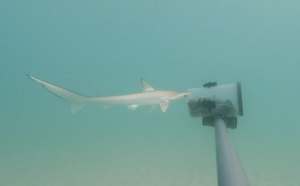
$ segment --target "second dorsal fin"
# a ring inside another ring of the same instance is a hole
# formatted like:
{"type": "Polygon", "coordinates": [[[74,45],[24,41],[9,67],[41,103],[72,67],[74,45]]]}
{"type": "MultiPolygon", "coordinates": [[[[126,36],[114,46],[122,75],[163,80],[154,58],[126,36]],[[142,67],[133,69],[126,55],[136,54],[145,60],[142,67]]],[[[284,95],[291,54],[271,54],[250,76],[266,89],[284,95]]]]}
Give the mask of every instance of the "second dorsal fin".
{"type": "Polygon", "coordinates": [[[142,92],[150,91],[155,90],[147,83],[149,82],[145,82],[147,81],[142,78],[141,79],[141,82],[143,87],[142,92]]]}

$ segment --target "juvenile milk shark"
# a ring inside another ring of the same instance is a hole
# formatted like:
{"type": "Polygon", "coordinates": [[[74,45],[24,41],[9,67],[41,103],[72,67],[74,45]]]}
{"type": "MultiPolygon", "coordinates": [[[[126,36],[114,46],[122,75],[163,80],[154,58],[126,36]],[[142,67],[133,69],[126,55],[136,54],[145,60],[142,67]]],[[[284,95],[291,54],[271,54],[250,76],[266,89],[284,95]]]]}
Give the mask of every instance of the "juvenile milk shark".
{"type": "Polygon", "coordinates": [[[191,94],[191,91],[176,91],[156,90],[149,85],[145,80],[141,78],[142,88],[143,86],[142,92],[138,93],[122,95],[112,96],[106,96],[88,97],[47,82],[41,80],[27,74],[28,77],[37,82],[42,84],[47,90],[59,97],[71,103],[71,109],[72,113],[79,111],[82,107],[88,103],[93,103],[101,105],[106,108],[113,106],[127,106],[128,109],[135,110],[137,107],[150,105],[152,106],[149,113],[153,111],[159,104],[163,113],[168,109],[168,107],[170,102],[179,100],[191,94]]]}

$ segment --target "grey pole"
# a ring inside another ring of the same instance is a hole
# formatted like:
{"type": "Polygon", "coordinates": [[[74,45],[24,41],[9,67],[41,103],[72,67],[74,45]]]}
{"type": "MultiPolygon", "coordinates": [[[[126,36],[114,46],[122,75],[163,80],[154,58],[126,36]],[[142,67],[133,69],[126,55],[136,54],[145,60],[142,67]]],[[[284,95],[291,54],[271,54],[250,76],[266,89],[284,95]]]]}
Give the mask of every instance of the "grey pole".
{"type": "Polygon", "coordinates": [[[250,184],[244,171],[241,163],[239,160],[238,156],[230,139],[227,129],[226,125],[222,117],[217,117],[217,115],[214,119],[216,149],[217,163],[218,186],[250,186],[250,184]]]}

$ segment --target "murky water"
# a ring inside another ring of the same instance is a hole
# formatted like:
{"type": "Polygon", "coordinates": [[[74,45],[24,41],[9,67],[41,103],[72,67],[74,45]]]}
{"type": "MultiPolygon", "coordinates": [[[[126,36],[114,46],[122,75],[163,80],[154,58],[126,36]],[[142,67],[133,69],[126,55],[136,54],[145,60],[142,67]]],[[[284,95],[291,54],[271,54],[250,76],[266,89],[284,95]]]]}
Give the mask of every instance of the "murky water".
{"type": "Polygon", "coordinates": [[[125,107],[114,107],[106,109],[96,105],[88,105],[74,115],[70,111],[70,104],[52,95],[41,86],[27,77],[27,73],[47,81],[88,96],[94,96],[99,94],[114,95],[139,92],[141,88],[139,77],[145,78],[154,88],[166,90],[184,90],[201,86],[208,81],[216,81],[220,84],[234,83],[240,81],[242,86],[245,116],[238,118],[238,128],[229,132],[252,186],[299,185],[300,179],[300,158],[298,112],[300,41],[299,11],[300,5],[299,1],[231,1],[227,2],[183,1],[72,1],[56,0],[51,2],[35,1],[18,2],[12,1],[0,1],[0,100],[0,185],[11,186],[48,186],[89,185],[124,186],[143,185],[147,186],[162,185],[205,185],[210,186],[217,185],[214,138],[214,128],[201,126],[201,120],[189,116],[186,100],[171,103],[167,111],[163,113],[158,109],[148,115],[149,107],[141,107],[132,112],[125,107]]]}

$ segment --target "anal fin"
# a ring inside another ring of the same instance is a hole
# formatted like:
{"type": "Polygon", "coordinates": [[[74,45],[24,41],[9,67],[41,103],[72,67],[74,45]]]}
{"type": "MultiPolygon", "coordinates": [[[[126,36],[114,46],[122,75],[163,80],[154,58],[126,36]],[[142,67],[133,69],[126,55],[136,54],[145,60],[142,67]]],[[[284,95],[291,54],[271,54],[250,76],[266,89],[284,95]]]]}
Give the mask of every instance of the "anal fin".
{"type": "Polygon", "coordinates": [[[139,106],[137,105],[130,105],[129,104],[128,109],[133,110],[134,110],[139,106]]]}
{"type": "Polygon", "coordinates": [[[71,106],[71,112],[74,113],[78,111],[84,106],[85,106],[85,103],[75,103],[73,102],[71,106]]]}
{"type": "Polygon", "coordinates": [[[103,108],[106,109],[110,108],[112,106],[110,105],[103,105],[103,108]]]}

